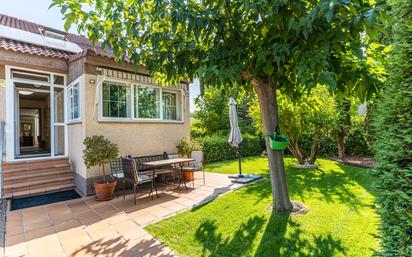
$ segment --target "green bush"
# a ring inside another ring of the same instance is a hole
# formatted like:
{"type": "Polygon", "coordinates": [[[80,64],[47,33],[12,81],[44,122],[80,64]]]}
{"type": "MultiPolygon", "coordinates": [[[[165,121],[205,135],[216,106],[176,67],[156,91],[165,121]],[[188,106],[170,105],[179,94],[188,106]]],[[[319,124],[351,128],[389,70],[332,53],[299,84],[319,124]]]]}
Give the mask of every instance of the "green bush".
{"type": "Polygon", "coordinates": [[[185,136],[177,146],[177,152],[179,156],[184,156],[186,157],[191,156],[191,152],[194,151],[201,150],[201,146],[198,142],[190,140],[190,139],[186,137],[185,136]]]}
{"type": "MultiPolygon", "coordinates": [[[[367,143],[364,130],[362,128],[358,128],[349,133],[346,140],[345,145],[346,156],[373,156],[373,151],[367,143]]],[[[331,138],[327,136],[321,136],[319,152],[319,156],[326,157],[330,157],[337,156],[338,152],[337,143],[331,138]]],[[[312,136],[309,135],[301,138],[299,142],[300,146],[305,152],[309,152],[312,142],[312,136]]],[[[288,151],[287,154],[291,154],[288,151]]]]}
{"type": "Polygon", "coordinates": [[[403,257],[412,256],[412,132],[412,60],[412,1],[408,0],[392,1],[393,33],[393,51],[389,68],[389,75],[388,82],[377,104],[378,108],[375,118],[376,144],[375,148],[377,164],[375,171],[379,179],[379,188],[378,203],[380,207],[382,238],[381,242],[382,250],[381,255],[387,257],[392,256],[403,257]]]}
{"type": "Polygon", "coordinates": [[[346,140],[345,145],[345,151],[347,156],[371,156],[373,155],[373,151],[369,146],[366,139],[366,133],[364,129],[362,128],[357,128],[349,133],[346,140]]]}
{"type": "MultiPolygon", "coordinates": [[[[227,140],[229,136],[214,135],[212,136],[208,136],[198,139],[199,142],[202,146],[205,158],[205,162],[215,162],[225,160],[233,159],[237,158],[237,149],[229,144],[227,140]]],[[[243,141],[240,148],[242,156],[248,156],[259,155],[263,151],[264,147],[264,141],[260,137],[247,134],[243,134],[243,141]]]]}
{"type": "Polygon", "coordinates": [[[190,125],[190,137],[193,139],[200,138],[206,136],[206,130],[203,126],[201,121],[199,120],[193,120],[190,125]]]}

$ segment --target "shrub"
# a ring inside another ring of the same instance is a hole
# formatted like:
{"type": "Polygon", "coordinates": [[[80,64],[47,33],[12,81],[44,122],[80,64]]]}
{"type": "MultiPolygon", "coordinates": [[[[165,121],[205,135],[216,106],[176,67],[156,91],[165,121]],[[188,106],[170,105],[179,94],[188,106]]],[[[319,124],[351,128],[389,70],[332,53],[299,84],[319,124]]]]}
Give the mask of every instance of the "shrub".
{"type": "MultiPolygon", "coordinates": [[[[227,140],[229,136],[212,135],[214,136],[207,136],[199,139],[199,142],[202,146],[205,158],[205,162],[213,162],[225,160],[233,159],[237,158],[237,149],[229,144],[227,140]]],[[[263,151],[264,147],[264,143],[263,139],[257,136],[252,135],[248,134],[243,135],[243,141],[240,146],[241,156],[248,156],[259,155],[263,151]]]]}
{"type": "Polygon", "coordinates": [[[191,152],[194,151],[201,150],[201,146],[198,142],[190,140],[190,138],[184,137],[181,141],[177,146],[177,151],[179,156],[191,156],[191,152]]]}
{"type": "Polygon", "coordinates": [[[193,139],[204,137],[206,135],[206,131],[203,126],[201,121],[199,120],[193,120],[190,125],[190,137],[193,139]]]}
{"type": "Polygon", "coordinates": [[[369,156],[373,155],[373,151],[369,146],[366,139],[366,133],[364,129],[362,128],[357,128],[349,133],[346,140],[345,145],[346,156],[369,156]]]}
{"type": "Polygon", "coordinates": [[[408,0],[392,1],[392,15],[395,23],[392,27],[394,34],[394,42],[388,82],[378,103],[378,111],[375,117],[376,133],[376,157],[377,163],[375,171],[379,179],[379,189],[378,202],[380,206],[382,241],[382,256],[396,256],[401,257],[412,256],[412,147],[412,63],[411,59],[412,51],[412,1],[408,0]]]}

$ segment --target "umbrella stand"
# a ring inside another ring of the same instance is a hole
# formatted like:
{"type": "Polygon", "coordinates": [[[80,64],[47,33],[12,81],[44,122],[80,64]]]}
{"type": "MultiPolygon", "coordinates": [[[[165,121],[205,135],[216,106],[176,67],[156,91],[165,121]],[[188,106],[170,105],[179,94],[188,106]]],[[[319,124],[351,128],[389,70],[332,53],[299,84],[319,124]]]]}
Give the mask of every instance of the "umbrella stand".
{"type": "Polygon", "coordinates": [[[242,173],[241,159],[240,146],[241,145],[238,145],[237,150],[238,160],[239,174],[233,175],[229,175],[229,178],[234,178],[234,179],[238,178],[242,178],[245,177],[242,173]]]}
{"type": "Polygon", "coordinates": [[[241,162],[241,157],[240,148],[240,144],[237,148],[238,158],[239,172],[239,176],[237,177],[243,177],[242,173],[241,162]]]}

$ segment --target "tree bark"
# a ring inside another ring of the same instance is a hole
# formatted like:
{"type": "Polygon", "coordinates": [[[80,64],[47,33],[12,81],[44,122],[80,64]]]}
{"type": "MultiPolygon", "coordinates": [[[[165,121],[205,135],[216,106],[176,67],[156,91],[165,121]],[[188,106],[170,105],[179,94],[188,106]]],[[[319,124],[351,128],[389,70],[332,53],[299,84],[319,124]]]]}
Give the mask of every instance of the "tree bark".
{"type": "Polygon", "coordinates": [[[317,133],[316,132],[311,148],[310,156],[308,162],[310,164],[315,164],[319,150],[320,142],[320,135],[317,133]]]}
{"type": "Polygon", "coordinates": [[[351,104],[350,100],[346,99],[344,99],[337,105],[339,105],[340,113],[340,122],[338,131],[337,135],[338,151],[338,155],[339,159],[343,159],[346,157],[345,154],[345,143],[348,129],[351,125],[350,110],[351,104]]]}
{"type": "Polygon", "coordinates": [[[306,157],[303,153],[303,152],[300,147],[297,141],[293,140],[294,139],[289,138],[289,142],[288,147],[291,152],[296,159],[297,159],[299,164],[303,165],[305,161],[306,157]]]}
{"type": "Polygon", "coordinates": [[[276,84],[267,80],[268,81],[254,79],[252,83],[257,95],[259,103],[265,138],[270,171],[271,184],[273,199],[273,207],[275,211],[283,212],[292,211],[293,207],[289,197],[283,157],[283,152],[281,151],[272,150],[269,146],[269,137],[279,124],[278,119],[278,114],[276,94],[276,84]]]}

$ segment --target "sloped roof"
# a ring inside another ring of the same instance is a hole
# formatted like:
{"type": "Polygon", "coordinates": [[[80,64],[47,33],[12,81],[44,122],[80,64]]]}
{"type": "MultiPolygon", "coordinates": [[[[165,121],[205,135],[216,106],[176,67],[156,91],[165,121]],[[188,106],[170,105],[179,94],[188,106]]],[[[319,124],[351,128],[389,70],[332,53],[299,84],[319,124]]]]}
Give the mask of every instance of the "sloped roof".
{"type": "Polygon", "coordinates": [[[93,46],[90,40],[84,37],[71,33],[58,30],[14,17],[8,16],[0,13],[0,25],[9,27],[40,35],[42,30],[45,30],[58,33],[66,36],[66,41],[76,44],[83,50],[83,53],[72,53],[44,46],[27,43],[0,37],[0,48],[34,55],[53,57],[62,58],[70,60],[74,60],[91,52],[95,54],[111,58],[114,58],[111,49],[103,49],[97,46],[93,46]]]}
{"type": "Polygon", "coordinates": [[[44,47],[22,42],[17,41],[0,37],[0,48],[2,48],[6,50],[10,50],[16,52],[25,53],[29,54],[34,55],[49,57],[61,58],[65,59],[69,59],[72,54],[72,53],[67,52],[55,49],[44,47]]]}

